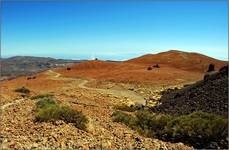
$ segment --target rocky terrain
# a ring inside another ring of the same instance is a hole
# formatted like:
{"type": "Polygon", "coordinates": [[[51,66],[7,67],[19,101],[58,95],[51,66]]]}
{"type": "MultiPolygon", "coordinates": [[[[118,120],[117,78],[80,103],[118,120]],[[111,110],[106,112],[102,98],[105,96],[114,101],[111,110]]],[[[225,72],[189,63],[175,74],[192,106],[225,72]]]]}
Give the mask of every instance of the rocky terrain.
{"type": "MultiPolygon", "coordinates": [[[[51,69],[41,72],[35,74],[36,78],[28,80],[28,76],[23,76],[10,80],[1,81],[0,102],[1,123],[0,130],[0,148],[3,149],[129,149],[182,150],[195,149],[191,146],[188,146],[182,143],[174,143],[144,136],[136,131],[123,124],[112,121],[111,115],[116,110],[116,105],[133,105],[138,104],[142,105],[154,106],[163,112],[174,113],[174,110],[180,114],[191,112],[194,107],[187,108],[191,105],[196,106],[195,110],[200,109],[199,103],[208,110],[215,111],[219,114],[227,115],[225,111],[227,107],[225,100],[226,91],[226,85],[228,77],[223,69],[213,77],[206,77],[204,81],[198,82],[192,86],[188,86],[186,90],[181,88],[186,84],[191,84],[203,78],[204,74],[203,70],[197,67],[193,72],[190,67],[201,65],[197,63],[189,66],[169,65],[171,62],[163,63],[147,57],[146,61],[150,60],[150,63],[141,63],[132,60],[124,62],[100,61],[101,60],[88,61],[66,67],[51,69]],[[88,118],[87,130],[82,130],[77,128],[71,123],[66,123],[62,121],[40,122],[35,122],[36,101],[33,97],[42,94],[50,94],[54,96],[56,100],[60,104],[81,112],[88,118]],[[185,91],[179,93],[177,97],[170,100],[170,98],[164,100],[166,95],[161,94],[168,89],[177,89],[174,91],[185,91]],[[30,90],[29,94],[16,93],[14,89],[25,87],[30,90]],[[213,104],[208,97],[213,98],[219,98],[213,104]],[[159,63],[159,67],[153,67],[155,63],[159,63]],[[187,97],[191,98],[187,101],[182,100],[187,97]],[[191,97],[197,100],[192,102],[191,97]],[[189,93],[197,93],[194,96],[189,93]],[[152,70],[146,69],[151,66],[152,70]],[[201,97],[201,101],[196,101],[201,97]],[[183,108],[178,111],[178,107],[183,108]],[[214,92],[207,91],[212,89],[214,92]]],[[[165,54],[174,58],[181,55],[176,62],[192,59],[193,55],[172,51],[164,53],[162,58],[160,53],[156,56],[163,59],[165,54]]],[[[216,67],[225,65],[225,62],[212,59],[211,63],[217,63],[216,67]]],[[[201,62],[210,63],[204,61],[209,57],[201,56],[201,62]]],[[[32,65],[37,65],[34,60],[32,65]]]]}
{"type": "Polygon", "coordinates": [[[73,63],[78,63],[82,61],[70,60],[59,59],[40,57],[22,56],[14,56],[16,57],[5,58],[1,58],[1,64],[0,62],[1,72],[1,76],[0,80],[9,79],[11,79],[20,76],[27,75],[31,75],[48,69],[58,67],[64,67],[73,63]]]}
{"type": "Polygon", "coordinates": [[[172,114],[188,114],[194,111],[202,111],[211,113],[215,113],[221,115],[228,116],[228,66],[226,66],[221,68],[218,72],[214,72],[204,77],[206,78],[193,84],[189,85],[181,89],[173,90],[169,90],[162,96],[161,101],[162,104],[153,109],[155,109],[160,112],[162,112],[172,114]]]}
{"type": "Polygon", "coordinates": [[[121,124],[116,123],[111,120],[111,115],[114,110],[113,106],[122,103],[126,103],[128,98],[121,95],[110,94],[110,91],[103,90],[103,91],[96,89],[84,87],[82,83],[86,80],[82,79],[61,77],[61,75],[52,71],[47,71],[36,76],[38,77],[33,80],[28,80],[24,77],[1,83],[3,88],[1,94],[4,100],[1,105],[1,133],[2,149],[10,149],[8,148],[17,149],[23,148],[30,149],[45,149],[49,148],[54,149],[99,149],[103,148],[114,149],[172,149],[193,149],[192,147],[188,147],[181,143],[174,143],[164,142],[157,139],[147,138],[121,124]],[[90,131],[85,131],[78,129],[71,124],[67,124],[61,121],[58,121],[54,123],[42,123],[34,122],[34,110],[36,101],[31,99],[31,96],[40,94],[43,93],[50,93],[54,95],[60,103],[81,111],[88,117],[90,121],[88,127],[90,131]],[[24,98],[19,94],[15,93],[13,90],[22,84],[22,83],[32,91],[30,96],[24,98]],[[39,82],[47,83],[39,87],[39,82]]]}

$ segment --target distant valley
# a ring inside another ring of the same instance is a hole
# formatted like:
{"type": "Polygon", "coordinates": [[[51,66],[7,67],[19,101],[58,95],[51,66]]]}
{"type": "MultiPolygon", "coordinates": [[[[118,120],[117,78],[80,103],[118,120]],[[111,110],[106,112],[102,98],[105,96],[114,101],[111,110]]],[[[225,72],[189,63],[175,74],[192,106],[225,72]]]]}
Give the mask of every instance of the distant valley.
{"type": "Polygon", "coordinates": [[[66,67],[64,66],[70,65],[74,63],[79,63],[85,60],[72,60],[60,59],[56,59],[48,57],[43,57],[23,56],[14,56],[16,57],[5,58],[1,58],[1,73],[0,80],[9,79],[11,79],[20,76],[28,76],[39,72],[44,71],[51,68],[62,67],[66,67]]]}

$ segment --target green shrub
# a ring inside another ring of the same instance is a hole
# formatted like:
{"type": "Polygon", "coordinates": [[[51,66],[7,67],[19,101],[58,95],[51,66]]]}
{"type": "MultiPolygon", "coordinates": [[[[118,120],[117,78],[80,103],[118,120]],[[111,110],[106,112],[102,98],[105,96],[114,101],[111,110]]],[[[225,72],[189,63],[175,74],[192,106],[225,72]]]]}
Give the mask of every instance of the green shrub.
{"type": "Polygon", "coordinates": [[[36,106],[37,104],[37,108],[41,108],[48,107],[51,105],[55,105],[56,103],[56,101],[52,98],[46,97],[42,99],[41,98],[38,102],[37,100],[36,106]]]}
{"type": "Polygon", "coordinates": [[[227,136],[228,130],[228,119],[217,115],[201,112],[195,112],[191,114],[187,115],[178,116],[174,116],[159,114],[155,114],[145,110],[137,111],[134,116],[118,111],[114,112],[112,115],[113,121],[123,123],[132,128],[149,137],[157,138],[168,141],[177,142],[182,142],[191,145],[197,148],[208,148],[209,144],[213,142],[217,143],[221,148],[227,148],[228,146],[227,136]]]}
{"type": "Polygon", "coordinates": [[[150,137],[162,137],[162,134],[164,129],[170,120],[174,119],[173,118],[172,116],[160,114],[155,114],[145,110],[143,111],[139,111],[136,113],[137,123],[139,130],[146,135],[150,137]]]}
{"type": "Polygon", "coordinates": [[[28,94],[30,93],[30,90],[24,87],[20,87],[22,88],[18,88],[13,91],[26,94],[28,94]]]}
{"type": "Polygon", "coordinates": [[[38,99],[49,98],[53,98],[53,95],[51,94],[41,94],[39,95],[33,96],[30,98],[34,100],[38,99]]]}
{"type": "Polygon", "coordinates": [[[38,108],[35,115],[36,121],[42,122],[45,121],[58,120],[60,114],[57,113],[61,112],[58,110],[60,110],[60,106],[55,104],[48,104],[50,105],[45,105],[42,107],[38,106],[38,108]]]}
{"type": "Polygon", "coordinates": [[[118,122],[123,123],[128,126],[131,127],[137,126],[135,125],[136,121],[134,117],[130,115],[120,111],[115,111],[112,115],[112,119],[114,122],[118,122]]]}
{"type": "Polygon", "coordinates": [[[67,123],[72,123],[78,128],[84,130],[86,130],[86,125],[88,122],[88,118],[87,120],[86,116],[83,115],[82,112],[77,111],[68,107],[61,107],[60,113],[61,111],[60,116],[61,116],[60,119],[65,121],[67,123]]]}
{"type": "Polygon", "coordinates": [[[36,121],[41,122],[54,121],[58,120],[62,120],[67,123],[71,123],[76,127],[83,130],[86,130],[86,124],[88,123],[88,119],[80,112],[65,106],[62,106],[56,103],[53,99],[49,98],[45,98],[37,102],[37,108],[35,113],[35,117],[36,121]]]}
{"type": "Polygon", "coordinates": [[[214,142],[219,143],[218,145],[224,141],[225,142],[228,135],[228,119],[222,117],[214,114],[212,114],[201,112],[194,112],[194,113],[187,115],[180,116],[168,122],[168,123],[163,132],[167,135],[167,139],[171,139],[175,142],[180,141],[186,143],[188,143],[198,148],[200,148],[208,146],[209,142],[210,141],[214,142]]]}
{"type": "Polygon", "coordinates": [[[118,110],[130,112],[132,112],[142,109],[142,106],[138,105],[129,105],[131,106],[125,105],[116,105],[114,108],[118,110]]]}

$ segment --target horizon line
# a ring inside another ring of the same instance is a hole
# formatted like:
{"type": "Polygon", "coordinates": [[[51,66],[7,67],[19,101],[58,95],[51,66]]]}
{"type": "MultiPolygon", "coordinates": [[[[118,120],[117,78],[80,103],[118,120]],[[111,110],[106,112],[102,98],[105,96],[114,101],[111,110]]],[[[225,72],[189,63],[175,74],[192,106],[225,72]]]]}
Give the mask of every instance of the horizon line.
{"type": "Polygon", "coordinates": [[[33,55],[28,54],[24,54],[20,55],[16,54],[9,54],[5,55],[1,53],[0,56],[0,58],[9,59],[7,58],[18,57],[35,57],[52,58],[57,59],[74,60],[95,60],[96,58],[100,60],[104,60],[119,61],[123,61],[139,57],[146,55],[152,55],[161,53],[165,52],[169,52],[174,51],[188,53],[194,53],[206,56],[215,59],[223,61],[228,61],[228,57],[223,58],[219,58],[201,53],[200,53],[197,51],[187,51],[176,49],[168,49],[170,50],[166,50],[152,53],[148,52],[142,53],[139,52],[139,53],[134,52],[130,53],[124,53],[114,56],[116,57],[120,57],[120,55],[135,55],[130,57],[118,59],[119,58],[112,58],[113,54],[104,53],[94,54],[92,59],[92,54],[82,54],[82,53],[75,57],[73,54],[65,54],[67,55],[59,54],[31,54],[33,55]],[[105,58],[107,57],[112,57],[110,58],[105,58]],[[85,58],[86,57],[88,58],[85,58]]]}

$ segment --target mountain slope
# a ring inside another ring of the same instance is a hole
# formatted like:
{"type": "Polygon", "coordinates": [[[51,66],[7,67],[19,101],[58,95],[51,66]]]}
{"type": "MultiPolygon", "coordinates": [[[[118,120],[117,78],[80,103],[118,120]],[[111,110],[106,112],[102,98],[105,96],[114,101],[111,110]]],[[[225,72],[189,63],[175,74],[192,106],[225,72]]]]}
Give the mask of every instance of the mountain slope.
{"type": "Polygon", "coordinates": [[[203,72],[207,71],[208,65],[210,64],[214,64],[216,68],[217,69],[218,69],[227,63],[224,61],[218,60],[201,54],[185,52],[175,50],[171,50],[169,51],[163,52],[156,54],[149,54],[136,58],[128,60],[125,62],[131,63],[135,63],[151,65],[158,64],[164,64],[168,65],[172,67],[179,68],[185,70],[192,71],[203,72]]]}
{"type": "Polygon", "coordinates": [[[65,76],[70,77],[86,77],[104,80],[108,80],[126,82],[133,82],[148,83],[156,85],[161,84],[159,85],[166,84],[164,85],[173,84],[177,84],[196,81],[201,79],[206,71],[210,63],[214,64],[216,66],[216,70],[220,67],[227,63],[226,62],[214,59],[200,54],[194,53],[190,53],[172,50],[172,51],[163,52],[158,54],[152,54],[146,55],[126,61],[120,62],[112,62],[96,60],[94,61],[88,61],[77,64],[71,65],[71,70],[67,70],[66,68],[58,69],[57,71],[65,76]],[[152,69],[148,71],[148,67],[156,64],[159,64],[159,68],[152,67],[152,69]]]}
{"type": "Polygon", "coordinates": [[[202,111],[212,113],[216,113],[216,114],[228,116],[228,66],[224,66],[226,67],[221,68],[219,72],[215,73],[212,74],[203,80],[196,83],[192,85],[190,85],[182,89],[173,91],[163,95],[161,99],[162,104],[152,109],[154,109],[161,112],[172,114],[187,114],[191,113],[195,111],[202,111]]]}

